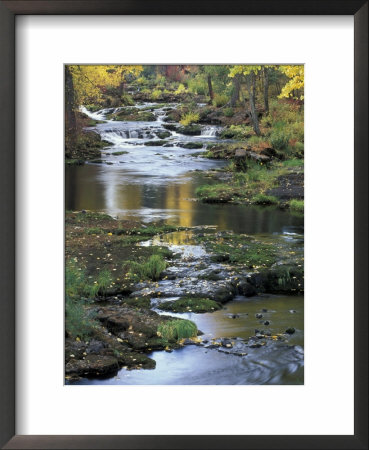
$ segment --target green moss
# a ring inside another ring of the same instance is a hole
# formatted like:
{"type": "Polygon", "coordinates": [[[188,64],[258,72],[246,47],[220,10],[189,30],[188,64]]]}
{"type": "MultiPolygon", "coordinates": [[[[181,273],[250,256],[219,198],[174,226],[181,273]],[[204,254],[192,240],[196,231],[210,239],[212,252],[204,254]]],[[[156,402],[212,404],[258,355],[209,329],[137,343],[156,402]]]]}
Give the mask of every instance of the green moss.
{"type": "Polygon", "coordinates": [[[207,249],[213,253],[213,260],[220,262],[224,262],[225,261],[236,264],[241,264],[251,268],[258,267],[271,267],[277,260],[277,250],[274,245],[260,242],[249,236],[242,234],[236,234],[232,233],[226,234],[220,237],[212,233],[208,233],[203,236],[195,238],[199,243],[203,243],[207,249]]]}
{"type": "Polygon", "coordinates": [[[86,162],[82,159],[65,159],[65,164],[67,165],[74,166],[78,166],[86,164],[84,163],[86,162]]]}
{"type": "Polygon", "coordinates": [[[159,234],[177,231],[183,230],[187,229],[184,227],[180,227],[172,225],[164,224],[154,225],[156,224],[151,224],[145,227],[135,227],[127,229],[119,229],[114,231],[114,233],[119,235],[124,234],[130,235],[149,236],[153,236],[159,234]]]}
{"type": "Polygon", "coordinates": [[[143,144],[146,146],[164,146],[162,145],[167,144],[168,141],[164,140],[151,140],[153,141],[148,141],[143,144]]]}
{"type": "Polygon", "coordinates": [[[166,311],[171,311],[176,313],[189,312],[200,313],[213,312],[217,310],[221,309],[221,305],[213,300],[205,298],[181,298],[181,299],[173,301],[164,302],[159,305],[159,309],[166,311]]]}
{"type": "Polygon", "coordinates": [[[278,204],[278,200],[276,197],[267,195],[262,193],[260,193],[252,197],[251,202],[251,203],[259,205],[273,205],[278,204]]]}
{"type": "Polygon", "coordinates": [[[162,132],[158,132],[157,135],[160,139],[164,139],[172,135],[171,134],[169,131],[160,131],[162,132]]]}
{"type": "Polygon", "coordinates": [[[300,200],[294,199],[290,201],[289,205],[290,209],[297,212],[304,213],[304,200],[300,200]]]}
{"type": "Polygon", "coordinates": [[[150,298],[140,297],[136,297],[138,298],[126,298],[122,300],[122,304],[123,302],[125,306],[126,305],[139,309],[150,309],[151,303],[150,298]]]}
{"type": "Polygon", "coordinates": [[[99,124],[105,123],[105,121],[90,119],[86,126],[90,127],[97,126],[95,125],[99,124]]]}
{"type": "Polygon", "coordinates": [[[238,193],[231,185],[224,183],[225,184],[205,185],[201,186],[196,189],[195,193],[203,202],[208,203],[226,203],[232,201],[238,193]]]}
{"type": "Polygon", "coordinates": [[[186,135],[194,136],[197,135],[201,135],[201,126],[193,124],[191,125],[185,126],[181,126],[177,128],[177,132],[186,135]]]}
{"type": "Polygon", "coordinates": [[[79,212],[74,215],[74,220],[79,223],[85,223],[89,222],[98,221],[105,222],[114,220],[112,218],[112,217],[106,214],[98,212],[89,211],[85,211],[83,212],[79,212]]]}
{"type": "Polygon", "coordinates": [[[187,149],[198,149],[203,148],[203,143],[201,142],[190,142],[186,143],[179,143],[178,146],[187,149]]]}
{"type": "Polygon", "coordinates": [[[110,153],[115,156],[119,156],[124,154],[128,154],[130,152],[124,151],[118,151],[110,153]]]}
{"type": "Polygon", "coordinates": [[[138,108],[125,108],[116,113],[111,115],[111,119],[121,121],[155,121],[156,119],[155,115],[152,112],[139,110],[138,108]]]}

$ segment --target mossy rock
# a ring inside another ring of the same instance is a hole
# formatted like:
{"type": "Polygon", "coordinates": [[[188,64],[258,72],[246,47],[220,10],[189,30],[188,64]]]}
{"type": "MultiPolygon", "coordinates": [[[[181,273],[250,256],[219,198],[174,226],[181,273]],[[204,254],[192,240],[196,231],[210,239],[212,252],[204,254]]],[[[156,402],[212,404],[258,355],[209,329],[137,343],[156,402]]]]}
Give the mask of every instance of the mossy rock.
{"type": "Polygon", "coordinates": [[[167,142],[166,140],[154,140],[152,141],[148,141],[143,144],[146,146],[162,146],[168,143],[167,142]]]}
{"type": "Polygon", "coordinates": [[[250,283],[259,291],[268,293],[283,294],[293,294],[302,293],[304,290],[304,271],[302,267],[299,267],[287,265],[281,265],[268,269],[263,269],[252,274],[249,279],[250,283]]]}
{"type": "Polygon", "coordinates": [[[163,124],[163,127],[168,130],[173,131],[177,131],[179,126],[176,124],[163,124]]]}
{"type": "Polygon", "coordinates": [[[201,135],[201,126],[193,124],[191,125],[178,127],[177,132],[182,134],[192,136],[201,135]]]}
{"type": "Polygon", "coordinates": [[[80,166],[85,164],[85,161],[81,159],[67,159],[66,157],[65,162],[65,164],[71,166],[80,166]]]}
{"type": "Polygon", "coordinates": [[[119,156],[124,154],[128,154],[130,152],[124,151],[115,151],[117,152],[112,152],[111,155],[115,156],[119,156]]]}
{"type": "Polygon", "coordinates": [[[129,306],[139,309],[150,309],[151,303],[150,298],[146,297],[141,297],[137,298],[126,298],[122,300],[122,303],[129,306]]]}
{"type": "Polygon", "coordinates": [[[198,149],[203,148],[203,143],[201,142],[189,142],[187,143],[179,143],[178,146],[182,148],[189,149],[198,149]]]}
{"type": "Polygon", "coordinates": [[[159,139],[164,139],[171,136],[171,133],[168,131],[161,131],[156,133],[157,135],[157,137],[161,138],[159,139]]]}
{"type": "Polygon", "coordinates": [[[213,300],[206,298],[182,298],[178,300],[164,302],[159,305],[158,308],[164,311],[171,311],[176,313],[191,312],[198,313],[202,313],[213,312],[221,309],[221,305],[217,302],[213,300]]]}

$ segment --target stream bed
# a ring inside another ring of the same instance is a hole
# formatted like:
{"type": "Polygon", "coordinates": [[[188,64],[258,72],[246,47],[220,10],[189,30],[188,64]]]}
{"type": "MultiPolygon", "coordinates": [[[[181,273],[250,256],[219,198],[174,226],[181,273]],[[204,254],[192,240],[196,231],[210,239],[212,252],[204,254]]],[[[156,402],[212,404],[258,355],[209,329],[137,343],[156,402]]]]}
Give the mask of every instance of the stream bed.
{"type": "MultiPolygon", "coordinates": [[[[165,108],[146,103],[135,107],[146,108],[152,107],[157,121],[147,122],[123,122],[107,120],[93,128],[112,145],[102,150],[101,163],[88,163],[83,166],[66,167],[66,209],[103,211],[115,217],[138,220],[144,223],[160,221],[185,227],[208,227],[215,232],[240,233],[251,235],[260,240],[288,248],[303,259],[303,218],[272,206],[266,207],[240,205],[206,204],[195,201],[195,191],[198,186],[213,182],[204,171],[221,169],[227,162],[204,159],[198,154],[206,150],[207,143],[217,141],[218,126],[203,125],[200,136],[185,136],[172,131],[163,145],[144,145],[161,139],[157,135],[164,131],[165,108]],[[180,147],[187,142],[201,142],[204,148],[193,150],[180,147]]],[[[236,276],[231,266],[225,263],[213,263],[204,246],[198,244],[191,230],[157,237],[139,245],[163,245],[179,255],[167,270],[167,277],[157,283],[149,282],[139,284],[134,295],[150,294],[152,307],[155,311],[192,320],[202,332],[202,345],[187,345],[173,352],[157,351],[148,355],[157,362],[154,370],[120,370],[117,376],[106,379],[81,379],[71,384],[178,384],[303,384],[304,306],[303,296],[261,295],[251,297],[237,296],[219,311],[204,314],[163,312],[157,309],[158,303],[178,298],[183,295],[210,291],[228,283],[236,276]],[[262,346],[251,346],[245,342],[264,326],[267,319],[270,335],[281,335],[290,327],[294,327],[294,333],[275,340],[271,339],[262,346]],[[209,345],[217,339],[231,339],[233,349],[239,348],[239,352],[226,352],[221,348],[209,345]],[[221,275],[217,280],[209,281],[202,275],[211,271],[221,275]],[[262,321],[254,316],[263,313],[262,321]]],[[[111,109],[91,113],[84,109],[85,113],[95,120],[104,120],[111,109]]]]}

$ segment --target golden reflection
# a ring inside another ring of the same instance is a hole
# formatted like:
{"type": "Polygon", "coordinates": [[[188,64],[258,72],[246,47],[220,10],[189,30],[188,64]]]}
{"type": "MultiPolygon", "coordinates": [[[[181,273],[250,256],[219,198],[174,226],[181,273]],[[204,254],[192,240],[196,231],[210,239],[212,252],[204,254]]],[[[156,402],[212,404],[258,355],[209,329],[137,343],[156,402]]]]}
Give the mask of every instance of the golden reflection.
{"type": "Polygon", "coordinates": [[[166,190],[165,205],[166,209],[171,210],[180,210],[178,225],[186,227],[190,227],[194,225],[194,215],[193,206],[191,200],[189,200],[192,196],[192,183],[188,182],[188,183],[181,184],[169,185],[166,190]]]}

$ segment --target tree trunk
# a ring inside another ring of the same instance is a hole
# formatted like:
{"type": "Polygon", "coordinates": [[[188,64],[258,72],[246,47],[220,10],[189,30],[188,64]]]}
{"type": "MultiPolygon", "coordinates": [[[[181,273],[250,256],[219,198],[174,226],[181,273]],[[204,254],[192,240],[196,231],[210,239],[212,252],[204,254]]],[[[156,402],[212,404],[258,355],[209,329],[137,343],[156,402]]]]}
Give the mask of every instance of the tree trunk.
{"type": "Polygon", "coordinates": [[[65,69],[65,130],[66,154],[70,154],[71,146],[75,145],[76,139],[77,127],[75,111],[74,112],[75,102],[75,94],[72,75],[68,66],[66,64],[65,69]]]}
{"type": "Polygon", "coordinates": [[[250,101],[251,118],[253,123],[253,128],[255,132],[258,136],[261,134],[260,132],[257,114],[256,111],[255,103],[255,99],[256,95],[255,96],[256,88],[255,74],[256,73],[252,72],[247,76],[247,84],[249,93],[250,101]]]}
{"type": "Polygon", "coordinates": [[[230,104],[231,107],[235,107],[238,101],[239,101],[240,93],[240,75],[238,74],[236,74],[233,79],[233,89],[230,104]]]}
{"type": "Polygon", "coordinates": [[[265,113],[268,114],[269,110],[269,103],[268,99],[269,93],[269,69],[265,67],[264,68],[264,105],[265,113]]]}
{"type": "Polygon", "coordinates": [[[209,94],[209,96],[211,100],[212,102],[214,98],[214,96],[212,84],[211,75],[208,75],[207,78],[209,94]]]}

